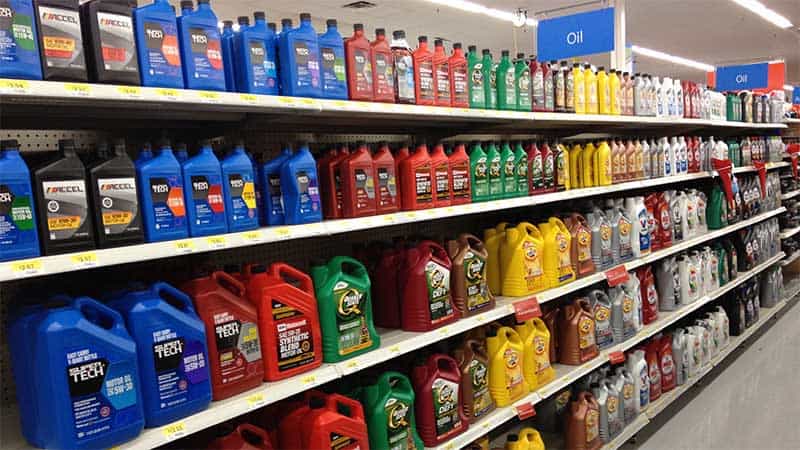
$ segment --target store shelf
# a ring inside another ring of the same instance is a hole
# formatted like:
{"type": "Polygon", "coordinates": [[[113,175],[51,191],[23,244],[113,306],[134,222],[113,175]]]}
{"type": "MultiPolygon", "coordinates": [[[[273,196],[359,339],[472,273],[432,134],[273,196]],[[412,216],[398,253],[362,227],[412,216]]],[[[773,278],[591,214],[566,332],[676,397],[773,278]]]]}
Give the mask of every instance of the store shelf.
{"type": "Polygon", "coordinates": [[[800,251],[797,251],[792,254],[788,256],[783,260],[781,262],[781,266],[785,267],[786,266],[792,263],[797,260],[800,256],[800,251]]]}
{"type": "Polygon", "coordinates": [[[797,227],[781,230],[780,235],[781,240],[790,238],[797,234],[800,230],[800,226],[797,227]]]}
{"type": "MultiPolygon", "coordinates": [[[[789,162],[781,161],[783,162],[769,162],[765,164],[766,170],[771,170],[779,168],[787,167],[791,166],[789,162]]],[[[735,174],[756,172],[758,170],[753,166],[746,166],[742,167],[736,167],[731,171],[735,174]]]]}
{"type": "Polygon", "coordinates": [[[786,193],[782,193],[781,196],[781,200],[787,200],[795,197],[799,195],[800,195],[800,190],[795,190],[786,193]]]}
{"type": "Polygon", "coordinates": [[[786,118],[784,119],[787,124],[800,124],[800,119],[796,118],[786,118]]]}
{"type": "Polygon", "coordinates": [[[619,448],[632,438],[649,423],[648,417],[644,414],[641,414],[635,418],[634,421],[627,425],[618,436],[617,436],[610,442],[602,447],[601,450],[615,450],[619,448]]]}

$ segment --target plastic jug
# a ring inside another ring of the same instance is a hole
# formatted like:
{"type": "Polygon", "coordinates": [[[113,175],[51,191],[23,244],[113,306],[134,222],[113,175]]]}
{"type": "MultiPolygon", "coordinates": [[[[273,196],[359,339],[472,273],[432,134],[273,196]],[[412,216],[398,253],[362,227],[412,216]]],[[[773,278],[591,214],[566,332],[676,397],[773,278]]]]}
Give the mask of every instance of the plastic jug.
{"type": "Polygon", "coordinates": [[[270,266],[268,273],[251,269],[247,284],[247,298],[258,309],[258,326],[262,357],[264,361],[264,381],[275,381],[284,379],[320,366],[322,362],[322,341],[317,307],[312,280],[308,275],[286,264],[276,263],[270,266]],[[289,281],[296,281],[298,285],[294,285],[289,281]]]}
{"type": "Polygon", "coordinates": [[[591,229],[583,216],[574,212],[565,220],[565,224],[568,228],[571,236],[571,245],[570,250],[572,266],[577,278],[581,278],[589,275],[595,272],[595,266],[592,257],[591,229]]]}
{"type": "Polygon", "coordinates": [[[219,20],[211,8],[209,0],[199,0],[195,11],[184,9],[181,16],[177,19],[179,40],[181,50],[183,75],[185,87],[189,89],[196,89],[225,91],[225,78],[221,39],[218,27],[219,20]]]}
{"type": "Polygon", "coordinates": [[[205,324],[211,376],[215,401],[224,399],[260,385],[265,373],[259,333],[257,308],[247,300],[245,286],[227,273],[219,271],[206,276],[192,280],[182,286],[182,290],[192,298],[199,317],[205,324]]]}
{"type": "Polygon", "coordinates": [[[487,260],[489,254],[483,243],[475,236],[468,234],[460,234],[457,240],[448,241],[447,246],[448,254],[452,262],[451,285],[453,302],[462,316],[469,316],[494,308],[495,300],[487,284],[487,260]]]}
{"type": "Polygon", "coordinates": [[[4,5],[7,9],[5,17],[13,17],[17,20],[5,21],[0,25],[0,32],[6,40],[6,44],[0,52],[0,58],[4,63],[0,69],[0,77],[5,78],[42,80],[42,69],[40,57],[38,33],[36,25],[36,18],[37,14],[34,10],[33,0],[16,0],[12,2],[8,2],[4,5]]]}
{"type": "MultiPolygon", "coordinates": [[[[292,149],[288,146],[284,148],[279,156],[260,165],[258,175],[263,192],[262,197],[264,200],[263,214],[265,225],[283,225],[286,221],[285,209],[283,193],[283,189],[281,183],[281,173],[283,165],[292,157],[292,149]]],[[[340,154],[331,164],[347,157],[347,154],[340,154]]],[[[341,211],[340,207],[337,211],[341,211]]],[[[340,193],[340,190],[335,193],[340,193]]]]}
{"type": "Polygon", "coordinates": [[[588,142],[580,154],[581,159],[580,166],[582,172],[580,176],[582,182],[582,186],[584,188],[597,186],[597,169],[596,165],[597,160],[595,156],[596,148],[592,142],[588,142]]]}
{"type": "Polygon", "coordinates": [[[496,71],[497,65],[493,60],[491,52],[489,49],[482,49],[482,60],[483,72],[482,77],[484,81],[485,109],[497,109],[496,71]]]}
{"type": "Polygon", "coordinates": [[[619,205],[614,205],[607,213],[612,225],[612,251],[615,263],[625,262],[633,259],[633,244],[635,244],[638,236],[633,234],[633,223],[627,211],[619,205]],[[616,233],[613,229],[616,224],[616,233]],[[615,243],[614,239],[615,235],[617,239],[615,243]]]}
{"type": "MultiPolygon", "coordinates": [[[[613,235],[614,231],[606,216],[600,208],[596,207],[587,216],[590,229],[591,229],[591,252],[592,260],[597,270],[606,270],[614,265],[614,256],[612,246],[614,243],[613,235]]],[[[617,245],[619,238],[617,235],[617,245]]]]}
{"type": "Polygon", "coordinates": [[[650,385],[649,400],[651,403],[661,397],[661,374],[658,353],[658,349],[659,343],[658,339],[650,340],[645,347],[645,359],[647,364],[649,381],[650,385]]]}
{"type": "Polygon", "coordinates": [[[542,386],[551,381],[555,378],[555,370],[551,365],[549,360],[550,334],[543,320],[539,318],[534,318],[521,323],[519,321],[515,326],[515,330],[519,335],[523,342],[524,351],[523,358],[523,369],[526,381],[532,391],[542,386]]]}
{"type": "Polygon", "coordinates": [[[145,423],[147,427],[157,427],[167,424],[205,409],[211,401],[211,382],[209,378],[209,359],[206,344],[206,327],[195,311],[190,298],[184,293],[165,283],[157,283],[148,289],[130,292],[108,304],[122,315],[134,341],[136,341],[145,423]]]}
{"type": "Polygon", "coordinates": [[[544,83],[545,67],[546,63],[539,62],[534,57],[530,62],[531,83],[532,103],[533,111],[542,112],[546,111],[545,106],[545,88],[544,83]]]}
{"type": "Polygon", "coordinates": [[[301,429],[309,431],[302,435],[303,448],[314,449],[330,446],[344,448],[350,447],[355,448],[369,448],[367,425],[365,421],[364,412],[361,404],[353,399],[337,394],[329,394],[325,399],[311,398],[308,413],[303,417],[301,429]]]}
{"type": "Polygon", "coordinates": [[[183,180],[186,185],[184,193],[190,235],[194,237],[226,233],[228,229],[224,198],[222,174],[220,164],[208,142],[203,142],[198,154],[182,163],[183,180]]]}
{"type": "Polygon", "coordinates": [[[555,112],[566,112],[566,108],[565,104],[566,98],[566,80],[563,68],[557,61],[551,61],[550,65],[553,73],[554,99],[554,108],[555,112]]]}
{"type": "MultiPolygon", "coordinates": [[[[277,95],[280,91],[277,63],[277,36],[267,25],[265,13],[257,10],[254,14],[254,26],[240,26],[239,31],[234,36],[230,45],[236,57],[234,73],[236,77],[237,90],[241,92],[268,95],[277,95]]],[[[234,64],[233,61],[226,61],[226,70],[228,64],[234,64]]],[[[223,34],[223,49],[225,44],[225,39],[223,34]]]]}
{"type": "Polygon", "coordinates": [[[633,296],[628,295],[627,291],[621,287],[610,288],[609,295],[612,306],[611,318],[614,337],[614,342],[621,342],[633,336],[637,331],[634,319],[635,309],[635,300],[633,296]]]}
{"type": "Polygon", "coordinates": [[[515,227],[505,229],[505,239],[501,239],[499,253],[502,259],[499,264],[503,267],[500,283],[503,295],[514,297],[518,297],[541,291],[547,288],[547,279],[543,270],[544,248],[544,241],[542,235],[537,227],[527,222],[522,222],[515,227]]]}
{"type": "Polygon", "coordinates": [[[500,256],[500,246],[505,242],[505,231],[508,224],[504,222],[497,225],[497,227],[488,229],[484,231],[484,245],[488,252],[487,259],[487,268],[486,270],[487,284],[491,293],[499,296],[502,292],[502,281],[504,277],[503,273],[502,262],[500,256]]]}
{"type": "MultiPolygon", "coordinates": [[[[375,175],[376,211],[377,214],[384,214],[396,212],[399,208],[400,199],[398,198],[396,164],[388,145],[383,144],[372,156],[375,175]]],[[[330,197],[326,194],[323,199],[330,197]]]]}
{"type": "Polygon", "coordinates": [[[412,54],[416,100],[416,105],[434,106],[436,103],[436,98],[433,61],[433,55],[428,49],[428,43],[427,36],[418,36],[418,47],[412,54]]]}
{"type": "Polygon", "coordinates": [[[598,433],[602,442],[610,442],[610,437],[608,411],[608,403],[610,395],[604,382],[594,382],[590,384],[591,391],[597,402],[598,408],[598,433]]]}
{"type": "Polygon", "coordinates": [[[173,88],[184,88],[178,28],[174,9],[167,0],[154,0],[151,4],[137,8],[133,13],[133,20],[135,28],[136,46],[138,50],[138,62],[142,86],[173,88]]]}
{"type": "Polygon", "coordinates": [[[14,140],[4,140],[0,144],[0,262],[39,256],[40,252],[34,196],[29,169],[20,155],[18,142],[14,140]]]}
{"type": "Polygon", "coordinates": [[[272,450],[273,448],[270,442],[269,435],[265,430],[248,423],[242,423],[237,426],[235,430],[228,435],[219,437],[209,444],[209,450],[272,450]]]}
{"type": "Polygon", "coordinates": [[[679,308],[681,304],[681,294],[680,273],[676,258],[675,256],[666,258],[655,265],[655,278],[659,302],[658,309],[661,311],[673,311],[679,308]]]}
{"type": "Polygon", "coordinates": [[[670,334],[666,334],[657,341],[658,361],[661,378],[661,390],[663,394],[675,388],[676,384],[675,362],[674,362],[672,350],[672,338],[670,334]]]}
{"type": "Polygon", "coordinates": [[[659,294],[656,288],[655,279],[650,265],[642,268],[637,269],[636,274],[638,278],[641,291],[643,318],[643,324],[646,325],[655,321],[658,319],[659,294]]]}
{"type": "Polygon", "coordinates": [[[572,70],[574,86],[574,112],[578,114],[586,114],[587,110],[586,105],[587,101],[584,71],[582,69],[580,63],[574,63],[572,70]]]}
{"type": "Polygon", "coordinates": [[[373,101],[391,103],[395,103],[395,79],[394,72],[393,53],[389,42],[387,42],[385,29],[377,28],[375,40],[370,45],[370,54],[372,69],[373,80],[372,84],[373,88],[373,101]]]}
{"type": "Polygon", "coordinates": [[[554,175],[555,190],[559,192],[571,189],[573,188],[570,176],[570,165],[569,155],[566,146],[559,142],[555,147],[555,151],[553,153],[554,175]]]}
{"type": "Polygon", "coordinates": [[[625,366],[616,367],[616,374],[621,379],[622,389],[622,406],[625,423],[626,424],[633,422],[638,415],[639,411],[639,406],[638,391],[636,391],[635,381],[633,376],[625,366]]]}
{"type": "Polygon", "coordinates": [[[465,339],[463,345],[454,350],[454,358],[458,364],[461,375],[462,407],[465,417],[472,423],[484,417],[496,407],[489,390],[489,362],[485,347],[481,341],[473,339],[465,339]]]}
{"type": "Polygon", "coordinates": [[[559,307],[555,306],[545,310],[542,317],[547,329],[550,333],[549,350],[549,360],[552,364],[558,362],[559,351],[558,348],[559,344],[558,331],[560,311],[559,307]]]}
{"type": "Polygon", "coordinates": [[[608,295],[602,290],[595,289],[589,292],[588,295],[595,323],[595,340],[599,349],[602,350],[614,344],[615,340],[612,320],[612,304],[608,295]]]}
{"type": "Polygon", "coordinates": [[[462,410],[461,403],[463,392],[460,386],[460,376],[458,364],[453,358],[440,354],[431,354],[423,365],[418,365],[413,368],[412,375],[412,380],[416,397],[415,408],[418,432],[425,446],[432,447],[440,444],[465,431],[468,427],[468,421],[462,410]]]}
{"type": "Polygon", "coordinates": [[[435,105],[448,107],[452,105],[451,92],[451,84],[449,63],[449,59],[444,49],[444,45],[442,39],[435,39],[434,44],[434,50],[432,58],[433,68],[433,77],[435,101],[435,105]]]}
{"type": "Polygon", "coordinates": [[[226,88],[227,91],[232,92],[237,92],[237,84],[235,68],[237,61],[236,50],[234,50],[234,40],[235,34],[233,30],[233,26],[234,22],[230,20],[224,20],[221,32],[221,42],[224,65],[226,88]]]}
{"type": "Polygon", "coordinates": [[[297,151],[282,164],[280,172],[280,181],[285,212],[285,224],[301,224],[322,221],[322,215],[316,167],[315,161],[309,150],[307,145],[303,144],[297,151]]]}
{"type": "Polygon", "coordinates": [[[639,349],[627,354],[626,359],[626,363],[627,369],[630,373],[633,379],[634,391],[634,396],[638,400],[635,404],[635,411],[636,415],[647,409],[650,401],[650,388],[651,386],[649,374],[649,369],[644,350],[639,349]]]}
{"type": "Polygon", "coordinates": [[[358,23],[354,25],[354,31],[352,36],[346,39],[344,43],[347,73],[347,83],[349,90],[349,98],[352,100],[365,101],[373,101],[373,72],[370,43],[364,35],[364,29],[363,24],[358,23]]]}
{"type": "Polygon", "coordinates": [[[595,398],[590,392],[580,392],[575,400],[570,403],[567,413],[565,435],[566,440],[565,449],[570,450],[598,450],[602,445],[599,432],[599,407],[595,398]]]}
{"type": "Polygon", "coordinates": [[[547,142],[543,142],[540,147],[542,159],[542,172],[543,192],[555,192],[555,181],[554,154],[547,142]]]}
{"type": "Polygon", "coordinates": [[[533,428],[529,427],[525,427],[520,430],[518,435],[523,445],[527,444],[528,450],[545,450],[545,445],[539,432],[533,428]]]}
{"type": "Polygon", "coordinates": [[[688,376],[688,354],[685,350],[687,345],[686,340],[686,330],[682,328],[678,328],[673,331],[672,337],[671,348],[674,366],[674,377],[676,386],[680,386],[686,383],[688,376]]]}
{"type": "Polygon", "coordinates": [[[448,65],[450,85],[450,96],[452,107],[466,108],[470,107],[469,98],[468,77],[468,63],[463,51],[461,43],[457,42],[452,45],[453,50],[451,55],[448,59],[448,65]]]}
{"type": "Polygon", "coordinates": [[[633,302],[633,322],[636,333],[643,328],[643,300],[639,280],[633,273],[629,273],[628,281],[622,284],[623,289],[626,291],[626,295],[632,298],[633,302]]]}
{"type": "Polygon", "coordinates": [[[371,449],[390,448],[423,449],[423,444],[417,433],[414,411],[415,394],[410,381],[406,376],[398,372],[389,371],[382,374],[374,384],[368,385],[362,389],[360,397],[364,408],[369,434],[369,443],[371,449]]]}
{"type": "Polygon", "coordinates": [[[450,206],[452,197],[451,188],[452,184],[450,167],[448,158],[444,151],[444,146],[440,143],[435,145],[430,155],[430,157],[433,173],[433,179],[435,180],[434,203],[434,207],[443,207],[450,206]]]}
{"type": "Polygon", "coordinates": [[[498,198],[512,198],[517,196],[516,158],[516,156],[511,148],[510,144],[507,141],[502,144],[500,152],[500,162],[501,166],[500,181],[502,192],[498,198]]]}
{"type": "Polygon", "coordinates": [[[544,107],[545,111],[552,112],[555,110],[555,82],[554,69],[556,69],[554,60],[549,62],[550,63],[542,62],[542,67],[544,78],[543,77],[544,85],[544,107]]]}
{"type": "MultiPolygon", "coordinates": [[[[470,157],[466,154],[466,150],[464,144],[456,144],[452,152],[448,157],[451,175],[450,181],[451,183],[451,192],[452,196],[451,201],[451,205],[458,205],[472,202],[472,187],[470,173],[470,157]]],[[[527,186],[527,175],[523,178],[527,186]]],[[[518,165],[518,181],[519,179],[519,167],[518,165]]]]}
{"type": "Polygon", "coordinates": [[[523,341],[514,329],[509,327],[499,327],[501,328],[487,330],[487,337],[486,342],[489,361],[489,389],[495,402],[498,407],[506,406],[520,399],[530,391],[530,387],[525,379],[523,367],[524,355],[524,348],[523,341]]]}
{"type": "Polygon", "coordinates": [[[549,288],[557,287],[572,281],[576,278],[571,259],[571,236],[569,231],[563,222],[557,218],[552,217],[545,223],[539,224],[539,228],[542,234],[544,243],[544,248],[542,264],[547,282],[549,288]]]}
{"type": "Polygon", "coordinates": [[[612,114],[611,104],[610,79],[603,66],[599,66],[597,73],[597,88],[598,110],[599,114],[605,114],[607,115],[612,114]]]}
{"type": "Polygon", "coordinates": [[[345,46],[341,35],[338,30],[337,21],[329,18],[326,22],[326,32],[318,36],[318,40],[320,59],[320,76],[322,97],[328,99],[336,99],[343,100],[348,98],[348,79],[346,71],[345,54],[345,46]]]}
{"type": "Polygon", "coordinates": [[[398,163],[401,183],[401,187],[400,191],[403,202],[402,206],[404,210],[416,210],[434,208],[433,180],[434,176],[431,160],[426,145],[422,144],[418,146],[413,155],[409,156],[398,163]]]}
{"type": "Polygon", "coordinates": [[[544,193],[544,179],[542,154],[537,146],[535,142],[534,142],[529,145],[527,152],[529,183],[528,193],[532,195],[533,194],[544,193]]]}
{"type": "Polygon", "coordinates": [[[411,104],[415,104],[415,87],[414,66],[411,49],[406,39],[406,33],[402,30],[397,30],[393,32],[393,39],[391,43],[391,47],[393,56],[393,68],[395,79],[394,83],[395,89],[395,99],[397,103],[411,104]]]}
{"type": "Polygon", "coordinates": [[[174,155],[168,142],[163,142],[157,156],[147,159],[140,158],[137,162],[136,169],[138,185],[143,187],[140,194],[143,221],[145,228],[145,237],[148,242],[154,242],[184,238],[188,236],[188,229],[184,199],[184,183],[181,167],[174,155]]]}
{"type": "Polygon", "coordinates": [[[595,322],[593,312],[588,300],[584,298],[580,298],[565,306],[559,319],[559,362],[568,365],[579,365],[599,355],[595,337],[595,322]]]}
{"type": "Polygon", "coordinates": [[[339,162],[339,174],[341,178],[341,187],[343,200],[342,205],[343,216],[348,218],[375,215],[377,203],[376,186],[373,158],[366,144],[361,143],[358,149],[339,162]]]}
{"type": "Polygon", "coordinates": [[[508,194],[507,197],[519,197],[528,195],[529,187],[527,154],[521,143],[517,142],[514,147],[514,173],[511,179],[515,181],[516,185],[514,194],[508,194]]]}
{"type": "Polygon", "coordinates": [[[407,331],[428,331],[455,321],[459,317],[452,301],[450,277],[452,264],[445,250],[436,243],[429,241],[422,241],[415,247],[408,250],[403,265],[400,269],[398,284],[403,287],[402,296],[403,312],[402,321],[402,328],[407,331]]]}
{"type": "Polygon", "coordinates": [[[401,296],[399,292],[401,288],[398,284],[398,273],[397,268],[402,266],[405,253],[402,249],[390,248],[383,251],[374,270],[374,274],[371,280],[374,286],[373,292],[375,296],[374,309],[374,322],[377,326],[385,328],[401,328],[401,296]]]}
{"type": "Polygon", "coordinates": [[[489,192],[488,161],[487,156],[479,142],[476,142],[472,147],[469,157],[470,161],[470,184],[472,188],[472,202],[478,202],[486,201],[490,199],[489,192]]]}
{"type": "Polygon", "coordinates": [[[279,55],[278,59],[280,66],[279,72],[281,84],[281,95],[304,97],[322,97],[322,86],[320,68],[320,53],[317,33],[313,27],[310,13],[300,13],[300,25],[296,28],[289,29],[280,33],[279,40],[279,55]]]}
{"type": "Polygon", "coordinates": [[[625,199],[625,208],[632,222],[632,248],[634,257],[639,258],[650,254],[650,237],[647,213],[643,197],[630,197],[625,199]]]}
{"type": "Polygon", "coordinates": [[[625,426],[623,405],[624,401],[623,396],[624,380],[620,377],[611,376],[600,381],[600,382],[608,392],[608,397],[606,402],[606,406],[608,415],[608,435],[610,439],[616,438],[625,426]]]}

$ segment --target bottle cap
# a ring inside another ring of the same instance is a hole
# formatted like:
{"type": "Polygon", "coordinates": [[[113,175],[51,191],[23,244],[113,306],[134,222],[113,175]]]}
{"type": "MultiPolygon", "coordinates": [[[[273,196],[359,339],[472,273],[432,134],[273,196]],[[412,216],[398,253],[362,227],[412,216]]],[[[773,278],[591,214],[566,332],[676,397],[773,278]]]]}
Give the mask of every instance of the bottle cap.
{"type": "Polygon", "coordinates": [[[210,4],[210,0],[198,0],[198,5],[201,4],[210,4]]]}
{"type": "Polygon", "coordinates": [[[605,67],[603,66],[599,66],[598,69],[598,71],[604,71],[605,69],[605,67]]]}
{"type": "Polygon", "coordinates": [[[394,31],[393,32],[393,38],[399,40],[399,39],[403,39],[407,36],[406,35],[404,30],[396,30],[394,31]]]}
{"type": "Polygon", "coordinates": [[[266,20],[266,16],[264,11],[258,11],[254,12],[254,18],[256,21],[261,20],[266,20]]]}
{"type": "Polygon", "coordinates": [[[462,43],[458,42],[456,43],[454,43],[452,47],[454,49],[461,49],[462,47],[462,43]]]}
{"type": "Polygon", "coordinates": [[[224,20],[223,23],[224,28],[232,28],[233,24],[233,21],[229,20],[224,20]]]}
{"type": "Polygon", "coordinates": [[[423,35],[418,37],[418,42],[423,43],[427,43],[428,39],[427,36],[423,35]]]}
{"type": "Polygon", "coordinates": [[[267,25],[270,30],[274,32],[277,30],[277,26],[276,23],[272,22],[271,22],[267,24],[267,25]]]}
{"type": "Polygon", "coordinates": [[[338,26],[337,20],[335,19],[328,19],[326,22],[326,26],[329,28],[336,27],[338,26]]]}
{"type": "Polygon", "coordinates": [[[191,9],[195,6],[194,5],[192,0],[183,0],[180,2],[180,6],[182,10],[185,9],[191,9]]]}
{"type": "Polygon", "coordinates": [[[566,67],[568,65],[567,62],[568,61],[561,61],[560,64],[562,67],[566,67]]]}
{"type": "Polygon", "coordinates": [[[59,140],[58,145],[59,149],[63,152],[70,152],[74,153],[75,151],[75,145],[74,140],[70,139],[65,139],[67,140],[59,140]]]}
{"type": "Polygon", "coordinates": [[[524,53],[517,53],[516,56],[516,58],[522,60],[520,59],[524,59],[524,53]]]}
{"type": "Polygon", "coordinates": [[[573,67],[575,68],[579,68],[580,67],[580,63],[573,63],[573,67]]]}
{"type": "Polygon", "coordinates": [[[355,24],[353,26],[354,31],[363,31],[364,27],[363,24],[359,23],[355,24]]]}
{"type": "Polygon", "coordinates": [[[491,53],[490,49],[483,49],[482,52],[483,55],[490,55],[491,53]]]}
{"type": "Polygon", "coordinates": [[[311,19],[311,14],[309,13],[301,13],[300,16],[300,20],[303,21],[310,21],[311,19]]]}
{"type": "Polygon", "coordinates": [[[508,57],[510,54],[509,50],[502,50],[501,52],[501,56],[504,57],[508,57]]]}
{"type": "Polygon", "coordinates": [[[239,16],[237,19],[237,21],[240,26],[244,25],[245,26],[249,25],[249,17],[245,16],[239,16]]]}
{"type": "Polygon", "coordinates": [[[469,45],[468,47],[468,51],[471,53],[476,53],[477,51],[477,47],[474,45],[469,45]]]}
{"type": "Polygon", "coordinates": [[[441,39],[435,39],[434,44],[436,47],[443,46],[443,40],[441,39]]]}
{"type": "Polygon", "coordinates": [[[281,20],[281,24],[283,28],[288,28],[292,27],[292,20],[287,18],[285,18],[281,20]]]}
{"type": "Polygon", "coordinates": [[[559,62],[555,60],[551,60],[550,63],[552,65],[557,65],[558,63],[559,62]]]}
{"type": "Polygon", "coordinates": [[[507,441],[510,442],[516,442],[520,439],[519,438],[517,434],[508,434],[507,437],[507,441]]]}

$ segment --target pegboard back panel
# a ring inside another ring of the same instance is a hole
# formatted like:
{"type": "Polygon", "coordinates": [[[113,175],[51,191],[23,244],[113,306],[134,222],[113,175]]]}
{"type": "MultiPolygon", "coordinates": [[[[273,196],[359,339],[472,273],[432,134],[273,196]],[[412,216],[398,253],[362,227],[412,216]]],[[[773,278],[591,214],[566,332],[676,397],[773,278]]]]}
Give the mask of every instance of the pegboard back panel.
{"type": "Polygon", "coordinates": [[[21,152],[36,152],[53,151],[58,150],[58,141],[68,139],[75,141],[76,147],[80,150],[88,150],[95,147],[99,139],[103,138],[107,138],[108,134],[100,131],[76,130],[18,130],[0,129],[0,140],[4,140],[13,139],[19,141],[21,152]]]}

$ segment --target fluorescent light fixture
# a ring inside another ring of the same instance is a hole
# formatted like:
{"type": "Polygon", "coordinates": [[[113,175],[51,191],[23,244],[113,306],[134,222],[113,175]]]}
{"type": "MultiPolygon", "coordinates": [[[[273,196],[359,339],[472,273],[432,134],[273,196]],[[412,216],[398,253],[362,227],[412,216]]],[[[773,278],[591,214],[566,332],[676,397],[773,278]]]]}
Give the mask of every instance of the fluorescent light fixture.
{"type": "Polygon", "coordinates": [[[783,86],[784,90],[791,91],[794,89],[794,86],[786,84],[786,85],[783,86]]]}
{"type": "Polygon", "coordinates": [[[730,0],[747,9],[778,27],[785,29],[792,27],[794,25],[788,19],[769,8],[759,1],[755,0],[730,0]]]}
{"type": "MultiPolygon", "coordinates": [[[[516,20],[514,12],[500,10],[495,8],[491,8],[471,1],[461,0],[425,0],[431,3],[448,7],[471,13],[480,14],[514,24],[516,20]]],[[[527,18],[524,23],[525,25],[532,26],[536,26],[539,22],[532,18],[527,18]]]]}
{"type": "Polygon", "coordinates": [[[644,56],[693,68],[707,72],[715,71],[715,67],[711,65],[678,56],[674,56],[663,52],[642,47],[633,44],[631,47],[632,52],[644,56]]]}

